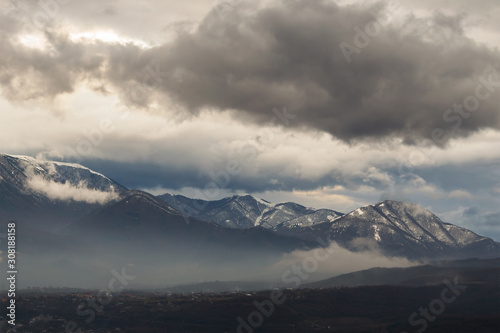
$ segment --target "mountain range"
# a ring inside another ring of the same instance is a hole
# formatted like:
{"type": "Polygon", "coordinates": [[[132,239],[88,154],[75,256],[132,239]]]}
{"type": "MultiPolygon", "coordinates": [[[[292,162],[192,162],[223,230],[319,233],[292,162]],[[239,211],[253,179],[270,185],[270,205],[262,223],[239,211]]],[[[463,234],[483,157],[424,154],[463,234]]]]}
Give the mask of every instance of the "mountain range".
{"type": "Polygon", "coordinates": [[[360,271],[344,274],[327,279],[305,284],[302,288],[326,288],[389,285],[409,286],[413,287],[431,285],[440,285],[444,279],[455,277],[462,283],[490,283],[498,286],[498,277],[500,273],[500,258],[492,259],[473,259],[429,262],[429,264],[402,268],[384,268],[378,267],[360,271]]]}
{"type": "Polygon", "coordinates": [[[499,254],[499,244],[489,238],[480,236],[469,230],[442,221],[436,215],[416,204],[387,200],[378,204],[361,207],[347,214],[343,214],[333,210],[308,208],[295,203],[272,204],[264,200],[255,198],[249,195],[243,196],[235,196],[215,201],[208,201],[192,199],[179,195],[164,194],[159,197],[178,210],[191,216],[234,228],[250,228],[256,226],[262,226],[282,235],[292,236],[306,240],[313,241],[320,239],[324,242],[333,241],[353,251],[369,249],[375,246],[390,255],[416,259],[424,257],[436,258],[440,257],[461,258],[473,256],[495,256],[499,254]]]}
{"type": "Polygon", "coordinates": [[[158,197],[186,215],[213,222],[225,227],[236,228],[250,228],[258,226],[273,230],[278,230],[282,228],[292,228],[310,226],[327,221],[333,221],[343,215],[343,214],[333,210],[308,208],[296,203],[291,202],[274,204],[262,199],[258,199],[250,195],[237,195],[219,200],[213,201],[209,201],[197,199],[193,199],[180,195],[165,194],[158,197]]]}
{"type": "Polygon", "coordinates": [[[499,244],[491,239],[486,237],[480,236],[469,230],[443,221],[433,213],[416,204],[387,200],[374,205],[368,205],[357,209],[335,220],[316,224],[312,226],[289,229],[281,229],[280,233],[290,235],[299,235],[303,239],[313,240],[320,236],[336,242],[340,245],[354,251],[361,249],[368,249],[374,245],[381,248],[388,254],[410,258],[420,258],[424,257],[433,258],[464,258],[477,256],[482,257],[493,257],[499,254],[499,244]]]}
{"type": "MultiPolygon", "coordinates": [[[[91,267],[119,262],[128,265],[180,265],[185,269],[186,262],[205,269],[207,280],[231,266],[233,273],[239,269],[253,269],[256,274],[263,263],[271,264],[284,254],[299,250],[307,251],[333,242],[352,251],[376,249],[385,255],[405,257],[410,259],[441,258],[491,257],[500,256],[500,244],[489,238],[480,236],[469,230],[442,221],[434,214],[416,204],[393,201],[387,201],[362,207],[346,214],[330,209],[315,209],[291,202],[274,204],[248,195],[238,195],[214,201],[194,199],[179,195],[165,194],[158,197],[139,190],[130,190],[102,174],[77,164],[41,160],[30,157],[0,154],[0,220],[3,227],[8,221],[16,220],[19,231],[19,250],[30,254],[34,266],[43,265],[54,267],[53,276],[59,273],[58,269],[81,267],[87,265],[91,267]],[[43,257],[48,252],[58,254],[43,257]],[[99,255],[103,262],[95,260],[99,255]]],[[[246,277],[243,271],[236,274],[235,278],[246,277]]]]}
{"type": "MultiPolygon", "coordinates": [[[[300,286],[301,289],[320,289],[346,287],[373,286],[398,286],[415,287],[441,285],[445,279],[456,278],[462,283],[489,284],[497,286],[500,273],[500,258],[486,259],[471,258],[464,260],[449,260],[431,261],[426,264],[407,267],[400,267],[390,268],[376,267],[360,271],[356,271],[309,283],[300,286]]],[[[174,286],[162,288],[161,290],[171,292],[203,292],[238,291],[242,290],[249,291],[267,290],[277,287],[292,287],[292,284],[272,284],[256,281],[252,282],[238,281],[214,281],[216,282],[200,283],[174,286]]]]}

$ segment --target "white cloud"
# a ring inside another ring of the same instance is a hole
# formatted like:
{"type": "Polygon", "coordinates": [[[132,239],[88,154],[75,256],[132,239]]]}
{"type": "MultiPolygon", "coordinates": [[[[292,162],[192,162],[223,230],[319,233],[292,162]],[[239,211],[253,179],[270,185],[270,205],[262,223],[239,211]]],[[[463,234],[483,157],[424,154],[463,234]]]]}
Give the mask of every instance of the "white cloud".
{"type": "MultiPolygon", "coordinates": [[[[284,255],[280,261],[272,266],[269,270],[271,272],[287,272],[292,266],[299,267],[303,272],[307,272],[308,278],[302,279],[301,284],[312,282],[315,280],[327,278],[343,274],[375,267],[407,267],[419,264],[420,263],[399,257],[390,257],[382,254],[377,245],[376,242],[363,239],[354,239],[351,245],[356,247],[361,251],[357,252],[353,252],[341,247],[335,243],[331,243],[327,248],[307,251],[297,251],[284,255]]],[[[288,274],[289,277],[294,274],[288,274]]]]}
{"type": "Polygon", "coordinates": [[[88,188],[84,181],[75,186],[68,182],[64,183],[60,183],[46,179],[38,175],[29,175],[26,184],[27,188],[33,191],[44,195],[53,200],[71,201],[84,202],[90,204],[103,204],[118,199],[119,195],[114,190],[107,192],[88,188]]]}
{"type": "Polygon", "coordinates": [[[465,199],[471,199],[474,197],[470,193],[464,190],[455,190],[451,192],[450,191],[449,196],[450,198],[465,199]]]}

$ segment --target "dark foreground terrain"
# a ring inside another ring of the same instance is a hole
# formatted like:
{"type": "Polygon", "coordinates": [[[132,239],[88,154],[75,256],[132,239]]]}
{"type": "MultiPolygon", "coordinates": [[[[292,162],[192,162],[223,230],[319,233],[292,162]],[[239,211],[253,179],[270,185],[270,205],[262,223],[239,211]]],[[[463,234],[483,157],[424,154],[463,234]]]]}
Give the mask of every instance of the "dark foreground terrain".
{"type": "MultiPolygon", "coordinates": [[[[98,297],[97,292],[57,293],[23,292],[17,299],[16,332],[150,332],[366,332],[424,332],[459,332],[500,332],[500,293],[498,279],[491,279],[462,285],[450,275],[448,284],[415,287],[399,286],[375,286],[350,288],[278,290],[247,293],[243,292],[175,294],[159,293],[123,292],[110,297],[103,294],[98,297]],[[413,326],[408,322],[412,315],[413,326]],[[249,314],[251,323],[255,328],[249,325],[249,314]]],[[[4,321],[2,331],[6,333],[11,326],[4,321]]],[[[6,303],[4,298],[1,307],[5,309],[6,303]]]]}

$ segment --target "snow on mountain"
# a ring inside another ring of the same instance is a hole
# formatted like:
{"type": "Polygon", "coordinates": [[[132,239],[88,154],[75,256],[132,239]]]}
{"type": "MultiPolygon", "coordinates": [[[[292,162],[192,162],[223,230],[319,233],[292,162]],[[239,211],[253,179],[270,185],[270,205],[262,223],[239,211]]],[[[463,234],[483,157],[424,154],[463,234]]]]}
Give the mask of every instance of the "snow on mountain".
{"type": "Polygon", "coordinates": [[[118,192],[125,190],[125,188],[103,175],[78,164],[40,160],[27,156],[0,154],[0,177],[3,187],[15,188],[19,195],[32,195],[40,200],[46,199],[64,201],[72,200],[77,202],[96,203],[102,204],[118,198],[118,192]]]}
{"type": "Polygon", "coordinates": [[[464,256],[471,255],[483,255],[487,252],[497,256],[500,252],[499,244],[488,238],[480,236],[467,229],[445,223],[435,215],[419,205],[394,201],[385,201],[374,205],[370,205],[359,208],[335,220],[307,227],[279,231],[290,235],[301,236],[306,239],[327,238],[348,248],[355,249],[359,246],[357,239],[363,239],[363,243],[369,245],[370,241],[379,245],[381,249],[388,253],[409,257],[437,257],[460,253],[464,256]]]}
{"type": "Polygon", "coordinates": [[[161,198],[184,214],[232,228],[250,228],[256,226],[261,226],[279,233],[313,241],[318,239],[334,241],[350,250],[357,250],[365,246],[371,247],[375,244],[388,254],[414,258],[451,256],[458,253],[463,256],[479,256],[500,254],[500,246],[492,240],[478,235],[469,230],[445,223],[432,213],[419,205],[394,201],[386,201],[373,205],[367,205],[356,209],[344,215],[328,209],[311,209],[295,203],[272,204],[265,201],[256,199],[249,195],[226,198],[216,201],[195,200],[183,196],[164,194],[161,198]]]}
{"type": "Polygon", "coordinates": [[[292,202],[276,204],[272,204],[262,199],[257,199],[250,195],[241,196],[237,195],[219,200],[211,201],[192,199],[179,195],[174,195],[166,194],[159,197],[180,211],[184,214],[216,223],[222,226],[234,228],[248,228],[259,226],[273,230],[277,230],[283,228],[291,228],[309,226],[319,223],[325,222],[342,216],[342,214],[333,210],[323,209],[315,210],[292,202]]]}
{"type": "MultiPolygon", "coordinates": [[[[159,197],[172,208],[171,213],[178,212],[183,215],[235,229],[264,228],[282,235],[295,237],[310,242],[331,240],[349,249],[356,250],[361,246],[378,246],[384,253],[412,258],[433,257],[500,256],[500,245],[489,238],[480,236],[469,230],[441,221],[438,217],[419,205],[394,201],[387,201],[358,208],[345,215],[332,210],[309,208],[292,202],[273,204],[249,195],[230,197],[214,201],[192,199],[178,195],[165,194],[159,197]]],[[[0,154],[0,221],[11,219],[29,221],[30,226],[47,229],[60,227],[82,216],[120,201],[132,192],[103,175],[77,164],[37,160],[31,157],[0,154]]],[[[125,217],[134,220],[138,215],[149,216],[154,206],[143,204],[149,197],[137,194],[134,198],[143,202],[137,207],[141,210],[125,217]]],[[[114,221],[115,216],[110,213],[109,220],[114,221]]],[[[125,199],[124,206],[129,205],[125,199]]]]}
{"type": "Polygon", "coordinates": [[[232,228],[246,228],[261,226],[279,233],[313,241],[320,239],[333,241],[351,250],[358,250],[363,248],[377,246],[387,254],[413,258],[432,257],[489,256],[500,255],[500,245],[489,238],[480,236],[469,230],[445,223],[432,213],[419,205],[394,201],[385,201],[377,204],[360,207],[345,215],[328,209],[312,209],[293,203],[271,204],[248,195],[244,196],[235,196],[215,201],[194,200],[183,196],[166,194],[159,197],[184,214],[232,228]]]}
{"type": "Polygon", "coordinates": [[[471,244],[480,242],[489,239],[486,237],[480,236],[469,230],[449,223],[444,223],[444,227],[453,238],[458,246],[466,246],[471,244]]]}

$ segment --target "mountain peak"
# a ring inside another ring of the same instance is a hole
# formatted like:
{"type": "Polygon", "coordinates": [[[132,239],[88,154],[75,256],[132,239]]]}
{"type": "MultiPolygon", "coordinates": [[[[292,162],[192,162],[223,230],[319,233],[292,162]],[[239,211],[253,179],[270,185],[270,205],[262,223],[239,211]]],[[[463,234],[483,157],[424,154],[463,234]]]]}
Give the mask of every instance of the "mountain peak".
{"type": "Polygon", "coordinates": [[[159,197],[172,206],[185,214],[204,220],[213,222],[223,226],[242,229],[260,226],[267,229],[276,230],[282,228],[291,228],[295,227],[308,226],[333,220],[344,214],[332,210],[307,208],[301,205],[291,202],[275,204],[271,203],[266,200],[257,198],[249,194],[243,195],[235,195],[215,201],[207,201],[192,199],[177,195],[174,196],[167,194],[159,197]]]}
{"type": "Polygon", "coordinates": [[[234,195],[231,197],[230,197],[231,199],[240,200],[249,200],[253,201],[266,205],[272,205],[269,201],[259,198],[257,198],[249,194],[246,194],[242,195],[234,195]]]}
{"type": "Polygon", "coordinates": [[[0,157],[4,157],[21,161],[26,163],[30,166],[32,166],[41,171],[46,169],[44,167],[51,167],[52,165],[63,166],[71,168],[84,170],[104,178],[109,179],[108,177],[91,169],[80,164],[57,161],[53,161],[38,159],[31,156],[23,155],[12,155],[0,153],[0,157]]]}
{"type": "MultiPolygon", "coordinates": [[[[2,179],[2,187],[9,187],[17,192],[17,201],[21,202],[22,197],[33,195],[39,200],[47,200],[63,202],[73,201],[91,203],[98,203],[102,204],[118,197],[117,193],[127,189],[107,177],[84,166],[77,164],[54,161],[39,160],[30,156],[16,155],[0,154],[0,179],[2,179]]],[[[18,205],[9,198],[5,199],[6,206],[18,205]]]]}
{"type": "Polygon", "coordinates": [[[498,248],[493,241],[477,235],[470,231],[450,224],[446,224],[437,216],[418,204],[390,200],[386,200],[375,204],[361,207],[333,221],[320,225],[308,232],[326,234],[332,239],[348,247],[351,242],[359,238],[373,240],[390,253],[419,257],[424,253],[429,256],[445,256],[457,251],[464,252],[466,248],[484,248],[488,247],[479,244],[487,243],[492,249],[498,248]]]}

